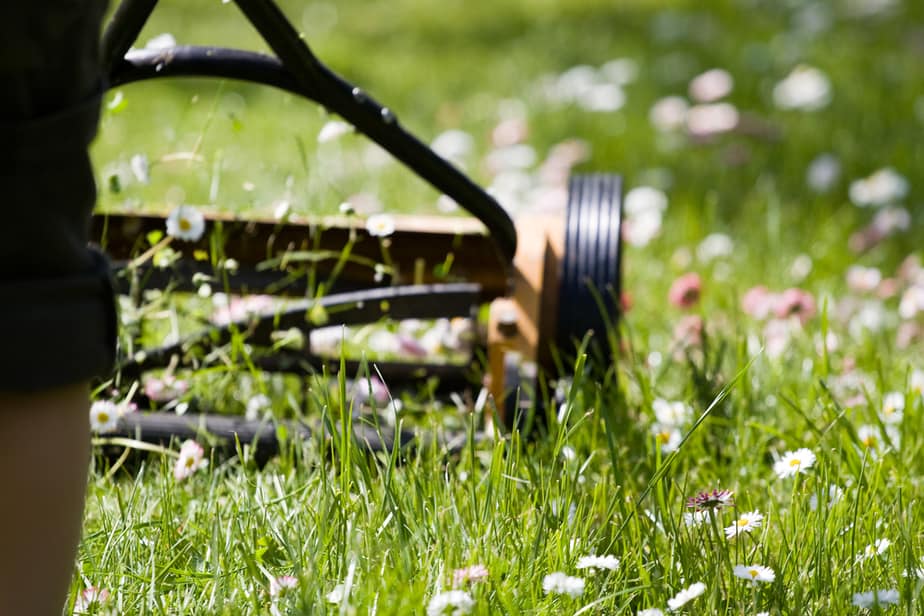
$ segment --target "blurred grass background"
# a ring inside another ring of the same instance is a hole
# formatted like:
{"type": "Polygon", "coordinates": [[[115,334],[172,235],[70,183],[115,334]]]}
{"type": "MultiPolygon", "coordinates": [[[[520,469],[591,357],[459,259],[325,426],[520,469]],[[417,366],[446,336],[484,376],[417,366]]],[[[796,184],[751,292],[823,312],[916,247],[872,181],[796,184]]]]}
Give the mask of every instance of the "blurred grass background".
{"type": "MultiPolygon", "coordinates": [[[[828,255],[839,265],[844,252],[832,246],[869,216],[846,203],[848,181],[890,164],[912,181],[911,211],[916,210],[915,177],[924,174],[924,147],[918,137],[924,128],[924,2],[900,2],[879,13],[859,10],[876,5],[870,0],[712,0],[706,3],[674,0],[521,0],[429,2],[402,0],[386,3],[345,0],[340,2],[283,1],[283,9],[323,62],[397,112],[400,121],[426,143],[448,128],[465,130],[475,138],[475,152],[467,171],[485,186],[492,177],[479,161],[490,148],[490,132],[505,105],[523,104],[530,130],[528,142],[542,159],[557,142],[576,137],[590,144],[591,157],[581,169],[622,173],[628,187],[652,182],[670,194],[665,250],[719,230],[748,238],[741,257],[754,257],[757,277],[775,275],[763,257],[784,245],[819,258],[815,271],[824,272],[828,255]],[[668,142],[646,119],[653,103],[666,95],[685,95],[690,78],[714,66],[728,70],[736,80],[729,102],[777,132],[774,140],[735,135],[706,144],[668,142]],[[541,81],[578,65],[597,67],[620,57],[636,62],[639,77],[626,87],[627,103],[616,112],[588,112],[572,104],[552,104],[541,94],[541,81]],[[802,62],[819,68],[831,78],[834,99],[824,110],[810,113],[777,110],[770,97],[774,85],[802,62]],[[844,174],[837,189],[821,197],[806,190],[805,171],[810,161],[824,151],[839,157],[844,174]]],[[[122,101],[106,112],[94,153],[104,187],[100,207],[161,210],[185,202],[249,214],[267,214],[283,198],[300,214],[334,213],[340,202],[359,191],[375,194],[390,212],[433,212],[438,194],[398,165],[369,150],[365,137],[352,135],[333,143],[317,144],[317,133],[329,117],[317,105],[265,87],[205,80],[173,80],[127,86],[112,94],[122,101]],[[112,169],[141,152],[151,160],[151,182],[107,189],[112,169]],[[199,160],[164,162],[172,154],[194,151],[199,160]]],[[[266,51],[266,47],[233,3],[199,0],[162,3],[139,38],[139,45],[166,31],[182,44],[212,44],[266,51]]],[[[893,242],[881,250],[886,261],[907,253],[908,246],[893,242]]],[[[921,230],[915,219],[910,239],[921,230]]]]}

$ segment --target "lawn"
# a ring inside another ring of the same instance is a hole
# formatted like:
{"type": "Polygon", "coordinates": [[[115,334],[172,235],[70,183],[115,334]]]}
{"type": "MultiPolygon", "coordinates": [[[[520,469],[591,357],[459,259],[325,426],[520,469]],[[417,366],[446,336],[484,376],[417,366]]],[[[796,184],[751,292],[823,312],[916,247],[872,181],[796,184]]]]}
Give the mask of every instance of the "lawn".
{"type": "MultiPolygon", "coordinates": [[[[921,613],[924,576],[922,498],[924,398],[924,269],[918,252],[924,226],[924,4],[910,0],[631,0],[519,0],[374,3],[284,1],[285,11],[325,63],[393,109],[405,126],[455,159],[517,218],[549,206],[562,182],[547,170],[567,152],[576,170],[620,173],[626,188],[624,287],[628,309],[619,325],[621,351],[611,363],[564,348],[576,376],[549,375],[553,387],[540,410],[548,428],[536,435],[482,431],[483,409],[465,401],[404,392],[401,410],[380,401],[381,416],[417,428],[421,440],[405,455],[371,455],[350,438],[294,442],[262,469],[244,447],[232,457],[176,446],[121,464],[98,451],[92,464],[83,540],[71,599],[77,614],[657,614],[921,613]],[[464,446],[449,451],[434,437],[465,433],[464,446]]],[[[336,214],[348,202],[361,218],[380,212],[458,215],[437,193],[357,134],[335,134],[337,118],[286,93],[230,82],[188,80],[126,86],[109,93],[95,152],[102,210],[167,212],[180,205],[253,216],[336,214]]],[[[189,386],[163,395],[172,409],[207,398],[229,413],[324,418],[336,427],[348,426],[366,393],[338,377],[285,380],[251,371],[244,361],[183,375],[189,386]]],[[[232,2],[163,2],[139,43],[169,32],[178,42],[265,49],[232,2]]],[[[148,335],[154,343],[195,321],[189,314],[211,308],[211,297],[175,300],[169,295],[150,298],[148,335]]],[[[396,332],[424,339],[439,323],[357,329],[348,350],[387,358],[396,332]]]]}

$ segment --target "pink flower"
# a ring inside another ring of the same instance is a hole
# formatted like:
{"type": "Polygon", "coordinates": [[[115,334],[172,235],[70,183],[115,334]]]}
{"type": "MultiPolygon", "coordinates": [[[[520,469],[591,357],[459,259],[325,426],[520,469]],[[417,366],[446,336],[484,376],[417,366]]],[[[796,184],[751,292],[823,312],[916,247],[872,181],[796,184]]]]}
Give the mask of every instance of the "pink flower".
{"type": "Polygon", "coordinates": [[[787,319],[770,319],[765,326],[763,332],[765,347],[768,357],[776,358],[782,355],[788,348],[795,325],[787,319]]]}
{"type": "Polygon", "coordinates": [[[283,575],[271,580],[269,591],[270,595],[274,597],[280,596],[290,589],[295,588],[298,582],[298,579],[289,575],[283,575]]]}
{"type": "Polygon", "coordinates": [[[913,254],[906,257],[899,266],[897,274],[900,281],[907,284],[913,284],[920,280],[924,271],[920,259],[917,255],[913,254]]]}
{"type": "Polygon", "coordinates": [[[178,458],[174,467],[174,477],[178,481],[188,478],[198,470],[208,465],[208,460],[204,460],[204,450],[195,440],[186,440],[181,446],[178,458]]]}
{"type": "Polygon", "coordinates": [[[632,295],[627,291],[623,291],[620,296],[620,308],[623,313],[629,312],[632,308],[634,304],[634,299],[632,295]]]}
{"type": "Polygon", "coordinates": [[[151,377],[145,380],[143,387],[144,394],[152,401],[159,402],[167,402],[175,399],[184,393],[188,388],[188,384],[185,380],[177,379],[172,375],[165,375],[163,378],[151,377]]]}
{"type": "Polygon", "coordinates": [[[272,310],[278,306],[277,302],[270,295],[249,295],[241,297],[230,297],[223,295],[215,295],[213,299],[214,312],[211,316],[211,321],[218,325],[225,325],[231,322],[245,320],[272,310]]]}
{"type": "Polygon", "coordinates": [[[881,299],[889,299],[898,295],[899,289],[899,281],[895,278],[884,278],[879,284],[875,291],[876,296],[881,299]]]}
{"type": "Polygon", "coordinates": [[[524,142],[528,136],[529,132],[528,126],[525,120],[520,117],[510,117],[499,122],[492,131],[491,136],[492,143],[496,147],[506,147],[524,142]]]}
{"type": "Polygon", "coordinates": [[[703,319],[698,315],[687,315],[679,320],[674,329],[674,339],[676,343],[685,348],[690,347],[697,347],[701,346],[704,327],[703,319]]]}
{"type": "Polygon", "coordinates": [[[862,294],[869,293],[876,290],[882,279],[881,271],[876,268],[865,267],[860,265],[852,265],[847,269],[846,278],[848,287],[852,292],[862,294]]]}
{"type": "Polygon", "coordinates": [[[457,569],[453,572],[453,586],[460,586],[467,583],[476,583],[487,579],[489,572],[485,565],[481,564],[476,564],[468,567],[457,569]]]}
{"type": "Polygon", "coordinates": [[[74,607],[75,613],[83,613],[87,612],[93,607],[107,601],[110,596],[110,592],[106,589],[101,589],[95,586],[86,588],[80,593],[75,602],[74,607]]]}
{"type": "Polygon", "coordinates": [[[904,321],[898,327],[896,333],[896,346],[900,349],[907,349],[913,344],[921,339],[921,328],[916,322],[910,321],[904,321]]]}
{"type": "Polygon", "coordinates": [[[368,403],[372,400],[379,404],[385,404],[391,397],[387,386],[375,375],[368,379],[362,378],[358,379],[353,383],[352,392],[355,402],[360,403],[368,403]]]}
{"type": "Polygon", "coordinates": [[[732,490],[722,489],[714,489],[707,492],[702,492],[694,496],[687,499],[686,506],[697,511],[717,510],[726,507],[730,507],[734,505],[734,499],[732,490]]]}
{"type": "Polygon", "coordinates": [[[793,316],[797,317],[803,325],[816,314],[816,306],[812,295],[806,291],[796,288],[791,288],[783,291],[775,305],[775,312],[777,317],[782,318],[787,318],[793,316]]]}
{"type": "Polygon", "coordinates": [[[699,274],[692,272],[683,275],[676,279],[669,290],[669,300],[671,304],[683,309],[687,309],[691,308],[697,304],[700,298],[701,292],[701,280],[699,274]]]}
{"type": "Polygon", "coordinates": [[[399,349],[406,354],[416,357],[427,357],[427,350],[421,345],[419,341],[411,336],[399,334],[397,338],[399,349]]]}
{"type": "Polygon", "coordinates": [[[852,252],[859,254],[866,252],[877,246],[884,238],[883,234],[877,229],[872,226],[868,226],[850,235],[848,239],[848,246],[852,252]]]}
{"type": "Polygon", "coordinates": [[[769,291],[766,286],[760,285],[752,288],[746,292],[742,299],[742,309],[744,313],[758,320],[764,320],[773,312],[778,298],[778,295],[769,291]]]}

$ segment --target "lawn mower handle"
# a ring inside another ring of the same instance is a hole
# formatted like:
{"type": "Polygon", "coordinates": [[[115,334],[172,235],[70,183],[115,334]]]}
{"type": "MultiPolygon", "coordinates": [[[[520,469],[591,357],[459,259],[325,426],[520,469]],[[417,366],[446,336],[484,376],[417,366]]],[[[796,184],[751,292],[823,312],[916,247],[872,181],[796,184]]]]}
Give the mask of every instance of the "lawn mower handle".
{"type": "Polygon", "coordinates": [[[517,235],[513,222],[498,202],[460,171],[400,126],[393,111],[381,105],[362,90],[338,76],[319,61],[273,0],[234,0],[238,6],[278,57],[232,49],[183,46],[160,50],[129,51],[154,8],[158,0],[123,0],[115,12],[102,40],[102,55],[110,86],[159,77],[182,76],[199,76],[237,79],[271,85],[313,100],[342,117],[357,129],[389,152],[417,175],[453,199],[485,225],[505,264],[511,264],[516,251],[517,235]]]}

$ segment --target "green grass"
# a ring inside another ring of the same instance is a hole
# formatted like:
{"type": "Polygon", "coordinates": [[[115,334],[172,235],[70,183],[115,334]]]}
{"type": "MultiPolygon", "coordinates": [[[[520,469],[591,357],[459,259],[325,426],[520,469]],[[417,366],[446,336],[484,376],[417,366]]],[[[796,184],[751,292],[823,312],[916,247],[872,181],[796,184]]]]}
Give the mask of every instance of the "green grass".
{"type": "MultiPolygon", "coordinates": [[[[533,440],[496,432],[451,453],[430,438],[455,429],[476,433],[484,416],[412,394],[405,396],[407,422],[429,436],[406,458],[367,455],[347,437],[296,443],[260,470],[245,445],[237,457],[213,456],[208,468],[179,483],[166,452],[114,470],[102,456],[94,461],[74,595],[87,586],[107,587],[113,596],[99,608],[121,614],[423,613],[433,596],[452,587],[453,570],[480,562],[490,574],[469,588],[477,614],[632,614],[648,606],[664,609],[678,590],[703,581],[706,592],[683,608],[690,614],[855,614],[854,593],[895,588],[901,597],[894,613],[921,614],[921,578],[902,574],[923,565],[921,491],[924,403],[910,381],[913,370],[924,367],[919,340],[904,349],[896,341],[901,324],[898,295],[881,301],[847,290],[844,272],[856,262],[895,278],[903,258],[920,250],[924,148],[917,136],[924,127],[924,4],[899,0],[890,14],[852,18],[845,2],[523,0],[369,3],[283,3],[322,60],[386,104],[425,142],[452,127],[470,131],[476,143],[468,169],[485,186],[493,179],[483,163],[503,100],[521,99],[539,160],[558,143],[577,137],[587,142],[591,155],[579,169],[620,172],[629,187],[655,183],[670,196],[661,234],[648,245],[625,250],[625,287],[634,301],[621,326],[623,349],[613,364],[565,353],[581,370],[565,394],[561,421],[549,403],[549,430],[533,440]],[[651,104],[668,94],[686,96],[688,79],[713,66],[725,68],[736,78],[731,103],[776,129],[775,140],[731,134],[701,145],[660,135],[647,120],[651,104]],[[541,79],[581,64],[599,66],[615,58],[632,58],[640,68],[620,112],[596,113],[550,103],[538,94],[541,79]],[[875,212],[849,204],[849,182],[889,165],[909,180],[910,227],[859,256],[848,248],[848,236],[869,224],[875,212]],[[741,312],[742,294],[759,283],[777,291],[798,285],[815,295],[820,313],[794,332],[779,354],[768,349],[763,323],[741,312]],[[773,86],[800,62],[821,68],[833,83],[832,101],[820,112],[779,111],[772,102],[773,86]],[[688,270],[703,276],[702,300],[691,312],[704,318],[706,340],[685,352],[674,341],[674,327],[688,313],[666,303],[671,281],[688,270]],[[656,399],[684,401],[693,414],[680,425],[685,438],[676,453],[662,454],[652,434],[656,399]],[[873,451],[863,446],[863,425],[884,429],[878,414],[888,391],[906,394],[898,440],[873,451]],[[697,527],[685,524],[686,499],[713,487],[734,490],[736,507],[697,527]],[[843,174],[830,193],[816,194],[805,186],[806,167],[823,151],[837,154],[843,174]],[[772,469],[777,456],[805,447],[818,457],[809,472],[780,480],[772,469]],[[580,598],[543,593],[543,577],[557,571],[587,578],[580,598]],[[696,259],[697,244],[714,231],[733,238],[733,254],[707,263],[696,259]],[[727,541],[722,529],[753,509],[766,516],[755,532],[727,541]],[[776,581],[753,586],[733,575],[735,564],[771,566],[776,581]],[[619,567],[591,575],[576,568],[580,556],[617,555],[619,567]],[[875,307],[883,327],[864,330],[852,321],[851,302],[875,307]],[[827,29],[810,35],[796,26],[804,6],[831,18],[827,29]],[[298,585],[276,601],[268,594],[271,579],[294,575],[298,585]],[[881,556],[857,559],[878,538],[892,542],[881,556]],[[807,257],[811,269],[794,276],[792,264],[807,257]],[[818,342],[831,332],[838,347],[825,351],[818,342]],[[345,588],[339,605],[326,598],[338,584],[345,588]],[[844,491],[837,503],[827,498],[832,484],[844,491]]],[[[93,153],[101,176],[101,208],[165,211],[180,201],[250,215],[271,213],[276,200],[286,198],[300,214],[331,214],[351,194],[371,192],[392,212],[433,212],[438,194],[395,164],[371,165],[360,135],[317,145],[316,134],[327,118],[317,107],[286,94],[234,83],[186,81],[123,87],[123,105],[106,111],[93,153]],[[140,152],[152,161],[151,182],[110,190],[109,172],[140,152]],[[194,151],[197,162],[162,162],[166,154],[194,151]]],[[[352,421],[345,382],[265,378],[236,363],[191,374],[195,396],[210,396],[238,412],[257,391],[270,394],[275,415],[323,418],[342,429],[352,421]]],[[[185,41],[263,48],[232,4],[165,2],[141,38],[168,31],[185,41]]],[[[151,312],[176,312],[186,304],[169,299],[151,312]]],[[[163,336],[170,327],[152,324],[151,336],[163,336]]]]}

